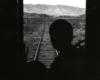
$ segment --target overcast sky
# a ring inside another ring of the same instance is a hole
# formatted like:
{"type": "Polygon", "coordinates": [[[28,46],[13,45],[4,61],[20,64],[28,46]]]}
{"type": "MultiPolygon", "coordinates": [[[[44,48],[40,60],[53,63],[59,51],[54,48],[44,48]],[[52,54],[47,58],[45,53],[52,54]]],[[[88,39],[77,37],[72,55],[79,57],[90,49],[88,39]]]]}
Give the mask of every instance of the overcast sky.
{"type": "Polygon", "coordinates": [[[73,6],[83,8],[87,7],[86,6],[86,0],[23,0],[23,3],[26,4],[43,4],[56,5],[60,4],[61,5],[73,6]]]}

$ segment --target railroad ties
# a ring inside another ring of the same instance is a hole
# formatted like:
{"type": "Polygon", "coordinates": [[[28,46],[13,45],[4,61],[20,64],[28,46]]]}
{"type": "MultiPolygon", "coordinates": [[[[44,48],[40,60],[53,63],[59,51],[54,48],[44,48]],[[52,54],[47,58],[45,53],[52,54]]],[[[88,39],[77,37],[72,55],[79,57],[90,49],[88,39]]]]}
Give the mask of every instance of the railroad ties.
{"type": "Polygon", "coordinates": [[[56,51],[53,47],[50,40],[49,31],[49,27],[46,23],[44,31],[41,42],[40,47],[38,54],[38,56],[37,60],[42,62],[42,63],[46,65],[46,66],[48,69],[56,56],[57,56],[56,51]]]}
{"type": "Polygon", "coordinates": [[[40,25],[39,27],[40,27],[38,32],[34,32],[30,37],[28,40],[28,45],[29,49],[27,55],[27,62],[34,61],[34,59],[38,45],[39,41],[41,37],[42,32],[44,27],[44,25],[40,25]]]}
{"type": "Polygon", "coordinates": [[[34,43],[32,44],[38,46],[32,49],[32,46],[31,47],[32,51],[31,49],[31,52],[29,53],[30,55],[31,60],[37,61],[41,61],[47,68],[50,68],[50,66],[54,60],[55,58],[58,54],[57,52],[53,47],[50,40],[49,31],[49,27],[50,27],[48,23],[46,21],[46,23],[43,29],[42,30],[41,36],[38,41],[38,42],[34,44],[34,43]]]}

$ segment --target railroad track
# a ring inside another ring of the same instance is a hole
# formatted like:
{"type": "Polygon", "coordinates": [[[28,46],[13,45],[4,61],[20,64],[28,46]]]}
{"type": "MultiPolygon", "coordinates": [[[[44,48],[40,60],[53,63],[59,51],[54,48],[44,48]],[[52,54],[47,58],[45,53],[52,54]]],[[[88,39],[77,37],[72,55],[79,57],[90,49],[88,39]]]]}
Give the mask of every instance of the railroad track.
{"type": "Polygon", "coordinates": [[[54,60],[55,58],[58,54],[57,50],[54,49],[51,43],[49,33],[49,27],[50,27],[47,23],[47,21],[44,27],[43,26],[42,32],[37,44],[37,47],[34,49],[33,50],[31,53],[32,57],[33,55],[32,60],[36,61],[40,61],[48,68],[50,68],[50,66],[54,60]]]}

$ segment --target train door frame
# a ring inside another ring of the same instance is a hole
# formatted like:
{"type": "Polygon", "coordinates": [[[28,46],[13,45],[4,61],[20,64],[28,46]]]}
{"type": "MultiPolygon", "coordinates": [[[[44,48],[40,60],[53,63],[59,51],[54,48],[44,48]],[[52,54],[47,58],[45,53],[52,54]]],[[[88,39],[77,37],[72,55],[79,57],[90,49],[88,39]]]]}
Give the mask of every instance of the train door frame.
{"type": "Polygon", "coordinates": [[[88,67],[87,70],[88,74],[91,74],[88,76],[94,76],[91,78],[97,80],[95,79],[99,77],[96,76],[100,74],[100,71],[99,73],[100,70],[98,69],[96,68],[100,67],[99,64],[100,66],[99,62],[100,62],[99,56],[100,56],[99,52],[100,54],[100,45],[99,47],[100,43],[100,41],[99,43],[100,39],[99,35],[100,37],[99,31],[100,33],[100,27],[99,29],[100,23],[99,25],[100,18],[99,13],[100,9],[99,11],[100,7],[99,3],[100,4],[99,0],[87,0],[86,6],[87,4],[86,11],[86,62],[88,67]],[[97,70],[99,70],[98,73],[97,70]]]}

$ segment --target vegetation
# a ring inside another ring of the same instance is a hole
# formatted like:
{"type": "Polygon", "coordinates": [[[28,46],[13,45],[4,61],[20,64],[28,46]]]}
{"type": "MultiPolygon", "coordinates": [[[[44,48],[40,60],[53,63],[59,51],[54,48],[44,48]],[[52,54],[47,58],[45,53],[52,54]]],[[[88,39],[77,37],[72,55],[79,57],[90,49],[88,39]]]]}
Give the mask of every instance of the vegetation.
{"type": "MultiPolygon", "coordinates": [[[[23,27],[24,31],[24,43],[25,41],[28,45],[29,41],[29,39],[33,39],[32,42],[33,40],[34,42],[34,38],[31,37],[39,37],[41,32],[42,32],[43,26],[45,26],[45,24],[49,26],[50,26],[53,21],[60,18],[60,19],[63,17],[59,16],[61,17],[55,17],[47,16],[49,17],[45,16],[40,16],[42,15],[39,16],[38,14],[38,17],[34,17],[34,16],[30,18],[26,18],[25,16],[24,21],[24,29],[23,27]]],[[[72,43],[73,45],[84,39],[85,39],[85,17],[83,14],[81,19],[81,16],[79,17],[74,18],[73,20],[72,16],[70,19],[70,16],[68,20],[68,18],[63,18],[65,19],[69,22],[70,22],[73,27],[74,38],[72,43]]],[[[25,14],[23,15],[27,15],[29,14],[25,14]]],[[[36,13],[35,15],[37,15],[36,13]]]]}

